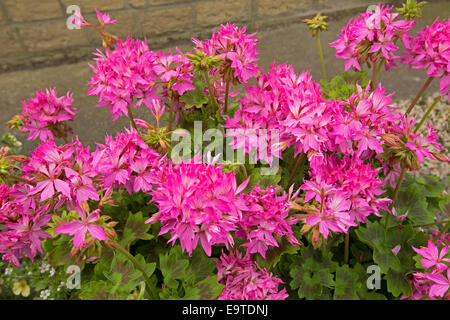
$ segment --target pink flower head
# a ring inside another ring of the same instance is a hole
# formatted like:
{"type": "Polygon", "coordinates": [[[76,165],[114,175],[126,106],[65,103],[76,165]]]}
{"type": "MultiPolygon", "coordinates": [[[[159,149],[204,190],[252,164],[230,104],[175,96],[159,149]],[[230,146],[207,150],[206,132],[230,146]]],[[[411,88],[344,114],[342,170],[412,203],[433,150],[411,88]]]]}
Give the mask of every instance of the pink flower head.
{"type": "Polygon", "coordinates": [[[36,92],[36,96],[23,103],[23,112],[19,114],[22,120],[26,124],[21,127],[21,131],[29,134],[27,140],[34,140],[38,138],[42,141],[46,141],[51,138],[53,138],[53,134],[51,130],[51,126],[60,123],[74,119],[74,115],[77,113],[77,109],[72,107],[73,99],[72,95],[68,92],[65,96],[57,97],[57,92],[55,88],[49,88],[44,92],[42,89],[36,92]]]}
{"type": "Polygon", "coordinates": [[[105,14],[100,12],[98,9],[95,9],[97,18],[102,28],[103,28],[107,25],[113,25],[115,24],[117,20],[112,20],[108,13],[105,14]]]}
{"type": "Polygon", "coordinates": [[[73,236],[73,243],[74,249],[78,249],[80,245],[84,244],[86,239],[86,235],[88,231],[91,237],[101,241],[109,240],[101,226],[95,224],[99,218],[100,209],[97,209],[92,212],[86,217],[86,213],[82,210],[77,210],[82,220],[74,220],[60,226],[54,229],[54,232],[57,233],[67,234],[73,236]]]}
{"type": "Polygon", "coordinates": [[[426,27],[419,32],[415,38],[408,38],[408,41],[405,41],[405,45],[407,50],[404,55],[403,60],[410,66],[415,69],[427,69],[427,75],[431,77],[440,78],[440,89],[442,98],[450,92],[450,19],[440,21],[437,18],[432,25],[426,27]]]}
{"type": "Polygon", "coordinates": [[[439,251],[438,247],[433,243],[431,239],[428,242],[428,247],[422,247],[419,249],[412,247],[414,251],[422,256],[421,262],[424,268],[429,268],[436,267],[437,270],[443,270],[449,267],[445,264],[450,262],[450,259],[444,258],[447,254],[449,246],[444,244],[444,247],[439,251]]]}
{"type": "Polygon", "coordinates": [[[190,254],[196,248],[199,240],[207,256],[211,256],[211,246],[221,243],[227,246],[234,244],[231,232],[235,231],[241,216],[242,202],[236,195],[244,189],[247,183],[237,188],[234,173],[223,174],[221,167],[216,167],[211,164],[200,164],[191,159],[191,162],[175,164],[170,163],[167,167],[162,168],[161,181],[151,193],[153,199],[160,211],[145,222],[154,223],[160,220],[162,228],[159,234],[171,233],[171,239],[168,241],[174,243],[179,238],[183,251],[186,250],[190,254]]]}
{"type": "Polygon", "coordinates": [[[285,287],[281,291],[278,286],[284,282],[270,273],[266,269],[261,267],[247,256],[243,257],[240,252],[231,252],[227,255],[223,253],[217,262],[218,276],[218,281],[226,286],[217,300],[285,300],[288,296],[285,287]]]}
{"type": "Polygon", "coordinates": [[[154,66],[155,60],[154,53],[150,51],[146,41],[136,40],[129,37],[124,41],[118,40],[113,50],[107,48],[105,53],[98,51],[95,58],[96,66],[90,66],[94,73],[89,82],[90,86],[87,95],[94,95],[99,97],[98,107],[108,107],[113,117],[113,121],[117,120],[119,116],[128,115],[128,107],[135,108],[144,104],[149,106],[153,99],[157,98],[156,92],[157,88],[154,83],[157,77],[154,71],[154,66]]]}
{"type": "Polygon", "coordinates": [[[414,21],[396,20],[398,13],[392,12],[393,6],[387,6],[380,3],[374,12],[366,12],[355,18],[349,21],[347,25],[343,27],[338,40],[329,44],[336,49],[336,57],[345,59],[345,70],[352,68],[357,70],[361,70],[361,64],[370,61],[377,61],[382,57],[386,59],[386,68],[392,67],[399,58],[393,53],[399,48],[394,44],[397,38],[406,38],[406,32],[417,23],[414,21]]]}
{"type": "Polygon", "coordinates": [[[247,256],[257,252],[264,258],[269,247],[279,247],[278,243],[274,236],[280,238],[285,236],[290,243],[295,246],[299,245],[299,241],[294,237],[291,225],[297,222],[294,218],[289,218],[289,206],[288,195],[275,196],[279,188],[270,187],[265,190],[256,185],[249,194],[243,194],[242,197],[244,199],[246,208],[243,212],[239,229],[235,235],[240,238],[245,237],[247,241],[243,246],[247,249],[247,256]]]}
{"type": "Polygon", "coordinates": [[[220,29],[213,32],[211,39],[203,41],[193,38],[197,50],[201,50],[210,56],[218,56],[224,58],[226,63],[233,69],[235,78],[241,83],[246,83],[252,77],[256,76],[262,68],[256,65],[256,61],[260,59],[256,58],[258,52],[256,47],[258,40],[253,38],[256,33],[248,35],[247,36],[245,27],[241,29],[230,23],[225,24],[227,25],[221,25],[220,29]]]}

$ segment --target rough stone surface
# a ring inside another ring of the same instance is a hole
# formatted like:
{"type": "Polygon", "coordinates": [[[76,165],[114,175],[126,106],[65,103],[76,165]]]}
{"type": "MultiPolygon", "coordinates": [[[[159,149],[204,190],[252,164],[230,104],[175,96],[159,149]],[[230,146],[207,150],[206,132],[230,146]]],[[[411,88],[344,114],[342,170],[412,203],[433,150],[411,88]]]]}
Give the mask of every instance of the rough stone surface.
{"type": "Polygon", "coordinates": [[[222,1],[213,1],[201,2],[197,4],[197,22],[200,26],[204,27],[209,26],[214,26],[227,21],[244,21],[250,19],[251,0],[231,0],[226,2],[222,1]]]}
{"type": "Polygon", "coordinates": [[[28,0],[4,0],[4,4],[9,16],[14,22],[18,22],[35,21],[54,18],[58,18],[62,17],[62,9],[58,1],[59,0],[41,0],[37,2],[33,2],[28,0]]]}
{"type": "Polygon", "coordinates": [[[87,30],[79,29],[68,30],[65,26],[64,22],[44,22],[35,25],[20,27],[19,32],[24,41],[25,45],[30,52],[42,51],[43,50],[64,49],[70,47],[74,47],[82,45],[89,45],[86,35],[87,30]],[[64,25],[62,29],[61,25],[64,25]]]}
{"type": "Polygon", "coordinates": [[[265,16],[272,16],[281,14],[289,12],[295,10],[309,8],[312,4],[312,0],[258,0],[258,17],[265,16]]]}
{"type": "Polygon", "coordinates": [[[142,8],[146,6],[147,4],[147,0],[128,0],[129,5],[133,8],[142,8]]]}
{"type": "Polygon", "coordinates": [[[150,5],[162,5],[178,3],[186,3],[194,1],[192,0],[149,0],[150,5]]]}
{"type": "Polygon", "coordinates": [[[60,0],[63,4],[64,8],[66,8],[71,5],[78,5],[80,8],[82,14],[88,13],[95,12],[94,7],[101,11],[110,10],[116,10],[124,8],[124,0],[60,0]]]}
{"type": "Polygon", "coordinates": [[[4,31],[0,33],[0,55],[8,55],[17,52],[21,51],[22,48],[21,48],[19,36],[14,28],[9,27],[2,30],[4,31]]]}
{"type": "Polygon", "coordinates": [[[188,6],[171,8],[168,9],[152,10],[145,12],[140,13],[140,20],[142,28],[144,34],[149,35],[158,35],[166,33],[175,32],[180,32],[189,31],[192,27],[192,7],[188,6]]]}

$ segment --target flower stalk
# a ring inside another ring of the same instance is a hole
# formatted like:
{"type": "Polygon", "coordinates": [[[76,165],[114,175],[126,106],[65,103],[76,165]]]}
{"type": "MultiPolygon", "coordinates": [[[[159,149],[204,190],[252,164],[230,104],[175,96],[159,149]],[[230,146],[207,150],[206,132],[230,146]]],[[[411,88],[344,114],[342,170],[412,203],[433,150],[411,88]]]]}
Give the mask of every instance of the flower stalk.
{"type": "Polygon", "coordinates": [[[426,90],[429,86],[434,78],[433,77],[429,77],[416,96],[407,110],[405,114],[406,115],[408,115],[414,107],[415,105],[426,90]]]}
{"type": "Polygon", "coordinates": [[[135,266],[135,267],[141,271],[147,285],[145,288],[150,297],[155,300],[159,300],[159,296],[155,288],[152,284],[148,275],[145,269],[139,261],[127,250],[118,243],[119,242],[113,241],[109,241],[109,244],[115,249],[126,256],[135,266]]]}
{"type": "Polygon", "coordinates": [[[434,101],[432,105],[430,106],[421,120],[414,130],[414,133],[418,133],[417,132],[426,120],[437,104],[441,99],[441,96],[438,96],[434,101]]]}

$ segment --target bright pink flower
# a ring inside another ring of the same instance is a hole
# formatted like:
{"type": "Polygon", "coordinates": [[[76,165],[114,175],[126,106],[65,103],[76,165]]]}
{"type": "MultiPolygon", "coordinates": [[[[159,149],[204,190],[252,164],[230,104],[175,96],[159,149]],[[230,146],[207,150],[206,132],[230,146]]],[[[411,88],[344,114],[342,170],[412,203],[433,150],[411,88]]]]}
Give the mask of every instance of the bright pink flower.
{"type": "Polygon", "coordinates": [[[81,217],[81,221],[79,220],[74,220],[60,226],[54,229],[54,232],[57,233],[67,234],[72,236],[74,235],[73,241],[73,245],[75,249],[76,249],[85,242],[86,235],[88,231],[91,236],[96,239],[101,241],[108,240],[108,238],[105,233],[102,227],[94,223],[97,222],[100,211],[99,209],[96,209],[87,216],[83,210],[77,210],[81,217]]]}
{"type": "Polygon", "coordinates": [[[396,20],[399,14],[391,11],[394,7],[379,4],[374,12],[366,12],[355,18],[350,20],[347,25],[343,27],[339,35],[339,39],[329,44],[336,49],[336,57],[345,59],[345,70],[352,68],[360,71],[362,64],[368,61],[376,61],[383,57],[386,59],[386,67],[387,69],[397,64],[398,57],[393,54],[398,48],[394,43],[399,38],[403,39],[407,37],[406,32],[417,23],[414,21],[396,20]]]}
{"type": "Polygon", "coordinates": [[[22,132],[29,133],[27,140],[34,140],[38,138],[42,141],[46,141],[53,137],[51,126],[74,119],[74,115],[77,113],[77,109],[71,106],[73,102],[72,94],[68,92],[65,96],[57,97],[57,92],[55,88],[49,88],[44,92],[42,89],[36,92],[36,96],[33,98],[28,100],[23,103],[23,112],[19,114],[22,120],[25,124],[20,129],[22,132]]]}
{"type": "Polygon", "coordinates": [[[432,25],[426,27],[419,32],[415,38],[408,38],[405,44],[407,50],[404,55],[403,60],[414,69],[418,69],[427,68],[427,76],[440,78],[440,90],[443,97],[449,93],[450,89],[450,19],[440,21],[437,18],[432,25]]]}
{"type": "Polygon", "coordinates": [[[183,251],[186,250],[190,254],[196,248],[199,240],[207,256],[211,256],[211,246],[221,243],[227,246],[234,244],[231,232],[236,230],[243,206],[242,201],[237,196],[245,187],[248,181],[237,188],[234,173],[222,174],[222,169],[213,165],[199,164],[192,160],[188,163],[183,162],[175,165],[170,162],[168,166],[163,168],[160,177],[161,181],[151,193],[153,200],[159,208],[159,212],[146,221],[146,223],[155,223],[160,220],[162,227],[159,235],[171,232],[171,239],[168,241],[174,243],[179,238],[183,251]]]}
{"type": "Polygon", "coordinates": [[[412,247],[414,251],[421,255],[423,257],[421,261],[423,267],[427,268],[436,267],[437,270],[444,270],[449,267],[444,263],[449,263],[450,259],[444,258],[447,254],[448,250],[448,246],[446,245],[439,251],[436,245],[435,245],[430,238],[428,242],[428,247],[422,247],[419,249],[412,247]]]}
{"type": "Polygon", "coordinates": [[[104,14],[99,11],[100,10],[95,9],[98,21],[103,29],[106,25],[113,25],[115,24],[117,20],[112,20],[108,13],[104,14]]]}
{"type": "Polygon", "coordinates": [[[450,268],[447,268],[446,277],[445,275],[441,273],[437,274],[428,274],[430,273],[425,274],[425,277],[433,282],[430,289],[429,294],[430,297],[445,297],[446,294],[450,287],[450,268]]]}
{"type": "Polygon", "coordinates": [[[202,50],[209,56],[219,56],[225,59],[225,64],[230,66],[234,73],[235,78],[241,83],[246,83],[252,77],[256,76],[262,68],[256,65],[256,61],[260,60],[256,56],[258,53],[256,47],[258,40],[253,38],[254,34],[247,35],[245,27],[241,29],[230,23],[225,24],[227,25],[221,25],[220,29],[214,32],[211,39],[203,41],[194,38],[192,39],[195,45],[197,50],[202,50]]]}
{"type": "Polygon", "coordinates": [[[269,247],[278,247],[278,243],[274,236],[280,238],[285,236],[290,243],[295,246],[299,245],[299,241],[294,237],[291,225],[298,221],[289,216],[289,203],[287,193],[277,197],[276,194],[279,188],[270,187],[265,190],[256,185],[249,194],[242,194],[246,208],[243,210],[242,217],[239,223],[239,230],[235,232],[238,238],[246,238],[247,242],[241,246],[246,248],[247,256],[257,252],[264,258],[269,247]]]}
{"type": "Polygon", "coordinates": [[[217,262],[218,276],[218,281],[225,285],[221,295],[216,299],[221,300],[285,300],[288,296],[285,288],[279,291],[279,285],[284,282],[270,273],[264,268],[261,268],[256,262],[247,257],[242,257],[240,252],[231,252],[227,255],[223,253],[217,262]]]}

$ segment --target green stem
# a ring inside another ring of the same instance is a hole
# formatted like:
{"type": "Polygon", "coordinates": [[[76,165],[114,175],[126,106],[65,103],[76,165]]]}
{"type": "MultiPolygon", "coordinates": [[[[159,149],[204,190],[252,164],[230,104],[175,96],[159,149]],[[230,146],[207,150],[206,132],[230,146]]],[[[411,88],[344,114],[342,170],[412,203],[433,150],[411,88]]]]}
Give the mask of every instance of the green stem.
{"type": "Polygon", "coordinates": [[[322,71],[323,75],[323,78],[326,82],[327,80],[326,69],[325,67],[323,54],[322,45],[321,47],[320,33],[321,32],[317,31],[317,37],[316,37],[318,48],[321,64],[322,71]]]}
{"type": "Polygon", "coordinates": [[[212,87],[209,76],[207,70],[203,70],[203,74],[206,84],[207,82],[208,91],[213,103],[214,113],[215,114],[218,109],[218,104],[216,99],[213,93],[212,87]]]}
{"type": "Polygon", "coordinates": [[[348,264],[349,258],[349,233],[346,233],[345,235],[344,244],[345,246],[344,251],[345,249],[344,254],[344,258],[345,264],[348,264]]]}
{"type": "Polygon", "coordinates": [[[288,186],[289,187],[292,183],[299,168],[304,158],[305,154],[306,153],[302,153],[297,159],[294,169],[291,174],[289,179],[288,186]]]}
{"type": "Polygon", "coordinates": [[[35,183],[28,180],[19,176],[9,173],[1,173],[0,175],[6,178],[12,179],[18,181],[34,186],[36,185],[35,183]]]}
{"type": "Polygon", "coordinates": [[[128,115],[128,116],[130,119],[131,124],[133,128],[137,131],[138,131],[136,124],[134,120],[133,114],[130,105],[127,105],[128,115]]]}
{"type": "Polygon", "coordinates": [[[420,98],[431,83],[434,78],[433,77],[429,77],[416,96],[407,110],[405,114],[406,115],[408,115],[411,111],[417,102],[420,98]]]}
{"type": "Polygon", "coordinates": [[[438,236],[435,237],[433,243],[435,244],[442,235],[450,226],[450,221],[448,221],[444,227],[440,232],[438,235],[438,236]]]}
{"type": "Polygon", "coordinates": [[[147,283],[146,289],[150,297],[155,300],[159,300],[159,296],[155,288],[152,284],[148,275],[145,269],[142,265],[129,251],[124,248],[118,243],[114,241],[110,241],[109,243],[116,249],[127,257],[135,266],[135,267],[141,271],[146,283],[147,283]]]}
{"type": "Polygon", "coordinates": [[[245,164],[241,164],[240,166],[244,175],[244,176],[245,181],[248,177],[248,174],[246,169],[245,164]]]}
{"type": "Polygon", "coordinates": [[[377,62],[376,59],[373,63],[372,77],[371,82],[371,89],[374,90],[376,86],[377,70],[377,62]]]}
{"type": "MultiPolygon", "coordinates": [[[[406,168],[402,166],[401,172],[394,191],[391,204],[390,205],[389,209],[391,212],[394,206],[394,203],[396,199],[402,183],[406,172],[406,168]]],[[[389,225],[389,223],[391,215],[389,212],[386,219],[385,227],[385,231],[386,231],[389,225]]]]}
{"type": "Polygon", "coordinates": [[[231,81],[227,81],[226,84],[225,95],[224,110],[224,114],[228,113],[227,112],[229,96],[230,82],[231,81]]]}
{"type": "Polygon", "coordinates": [[[437,225],[448,223],[450,222],[450,220],[443,220],[445,221],[440,221],[432,223],[420,225],[415,225],[413,226],[414,228],[425,227],[437,225]]]}
{"type": "Polygon", "coordinates": [[[171,101],[169,115],[168,131],[169,133],[172,129],[173,116],[174,108],[174,104],[175,100],[173,92],[170,92],[170,99],[171,101]]]}
{"type": "Polygon", "coordinates": [[[376,72],[377,72],[377,77],[380,72],[385,63],[386,59],[383,57],[380,64],[379,65],[376,72]]]}
{"type": "Polygon", "coordinates": [[[438,96],[434,101],[432,105],[430,106],[421,120],[414,130],[414,133],[418,133],[417,132],[423,124],[437,104],[441,99],[441,96],[438,96]]]}

